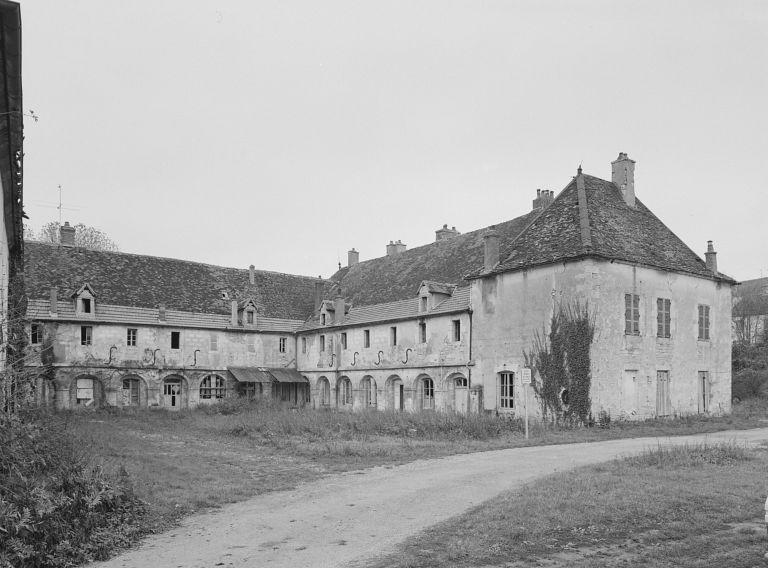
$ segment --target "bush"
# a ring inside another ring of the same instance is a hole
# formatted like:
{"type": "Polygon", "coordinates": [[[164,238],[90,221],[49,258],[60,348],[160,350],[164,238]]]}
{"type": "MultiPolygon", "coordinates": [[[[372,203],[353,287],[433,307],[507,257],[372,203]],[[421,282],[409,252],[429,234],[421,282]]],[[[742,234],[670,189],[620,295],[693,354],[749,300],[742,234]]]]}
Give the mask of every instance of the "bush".
{"type": "Polygon", "coordinates": [[[733,376],[732,383],[732,397],[734,401],[740,401],[752,398],[757,398],[765,395],[768,388],[768,370],[761,370],[745,369],[738,372],[733,376]]]}
{"type": "Polygon", "coordinates": [[[69,566],[95,559],[104,559],[116,548],[127,546],[140,535],[142,519],[146,511],[145,505],[133,493],[124,470],[121,475],[111,479],[90,463],[89,457],[83,449],[89,447],[73,438],[62,418],[41,414],[30,414],[22,417],[0,414],[0,567],[52,567],[69,566]]]}

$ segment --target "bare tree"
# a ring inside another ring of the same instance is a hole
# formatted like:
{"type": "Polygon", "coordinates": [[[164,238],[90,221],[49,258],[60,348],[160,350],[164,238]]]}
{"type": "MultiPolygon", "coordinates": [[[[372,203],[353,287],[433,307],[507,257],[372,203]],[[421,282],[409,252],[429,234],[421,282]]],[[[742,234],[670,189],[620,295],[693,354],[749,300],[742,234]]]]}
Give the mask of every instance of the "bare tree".
{"type": "MultiPolygon", "coordinates": [[[[73,227],[75,230],[75,246],[98,250],[117,252],[119,249],[118,245],[105,233],[100,230],[82,223],[78,223],[73,227]]],[[[60,225],[56,220],[43,225],[37,235],[37,240],[44,242],[55,243],[60,243],[60,225]]]]}
{"type": "Polygon", "coordinates": [[[737,341],[741,343],[750,344],[768,340],[766,332],[766,320],[768,320],[768,285],[768,279],[759,279],[751,281],[747,281],[738,287],[734,295],[733,316],[737,341]]]}

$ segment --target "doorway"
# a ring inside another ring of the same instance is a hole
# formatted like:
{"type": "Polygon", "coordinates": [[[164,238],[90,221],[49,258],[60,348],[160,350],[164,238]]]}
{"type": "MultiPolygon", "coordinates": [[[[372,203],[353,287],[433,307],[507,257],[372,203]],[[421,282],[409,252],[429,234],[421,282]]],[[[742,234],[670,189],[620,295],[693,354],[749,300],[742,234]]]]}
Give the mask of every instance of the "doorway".
{"type": "Polygon", "coordinates": [[[179,410],[182,405],[183,386],[180,378],[169,378],[164,381],[163,390],[164,402],[163,406],[172,410],[179,410]]]}
{"type": "Polygon", "coordinates": [[[466,414],[468,409],[468,380],[462,376],[454,380],[454,407],[456,412],[462,414],[466,414]]]}

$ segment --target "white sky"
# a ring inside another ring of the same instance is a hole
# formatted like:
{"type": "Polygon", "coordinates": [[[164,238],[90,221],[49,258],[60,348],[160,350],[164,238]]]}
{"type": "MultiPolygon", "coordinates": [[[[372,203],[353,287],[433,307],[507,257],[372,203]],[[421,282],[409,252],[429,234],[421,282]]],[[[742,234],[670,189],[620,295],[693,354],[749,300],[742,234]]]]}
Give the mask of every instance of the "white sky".
{"type": "Polygon", "coordinates": [[[62,184],[65,220],[90,224],[108,233],[125,252],[181,258],[214,264],[329,277],[354,245],[363,260],[384,255],[387,242],[400,239],[411,248],[434,241],[434,231],[446,223],[464,233],[527,213],[537,188],[562,190],[582,162],[585,173],[610,179],[610,163],[622,150],[635,160],[637,196],[702,257],[709,238],[714,241],[720,269],[740,280],[768,275],[768,189],[764,174],[768,148],[768,1],[623,1],[273,0],[154,0],[136,3],[112,0],[22,0],[24,104],[41,118],[25,124],[25,208],[35,229],[59,215],[52,207],[62,184]]]}

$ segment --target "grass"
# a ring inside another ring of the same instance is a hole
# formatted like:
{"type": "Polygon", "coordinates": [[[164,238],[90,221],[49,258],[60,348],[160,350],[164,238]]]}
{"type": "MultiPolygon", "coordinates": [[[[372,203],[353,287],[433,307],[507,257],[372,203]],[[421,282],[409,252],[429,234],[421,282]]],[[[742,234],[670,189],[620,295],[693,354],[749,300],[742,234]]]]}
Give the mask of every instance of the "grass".
{"type": "Polygon", "coordinates": [[[731,417],[696,416],[639,422],[612,421],[609,428],[568,428],[532,423],[529,440],[525,440],[522,421],[500,419],[493,416],[432,413],[415,414],[370,411],[351,413],[316,410],[293,411],[280,405],[227,400],[220,404],[176,413],[145,409],[105,409],[93,412],[58,413],[62,428],[68,429],[90,449],[106,472],[127,472],[137,494],[149,504],[148,530],[160,531],[169,528],[180,518],[192,512],[248,498],[266,492],[289,489],[329,473],[400,464],[419,459],[520,446],[592,441],[632,437],[679,435],[767,425],[759,420],[768,415],[766,402],[745,402],[735,408],[731,417]]]}
{"type": "Polygon", "coordinates": [[[657,448],[638,456],[557,474],[483,504],[466,514],[436,526],[409,540],[399,552],[377,561],[371,566],[399,568],[491,566],[572,566],[609,567],[634,565],[692,567],[720,565],[732,567],[762,565],[765,548],[765,528],[762,518],[768,481],[765,476],[768,465],[768,451],[750,450],[731,444],[697,444],[670,448],[657,448]]]}

